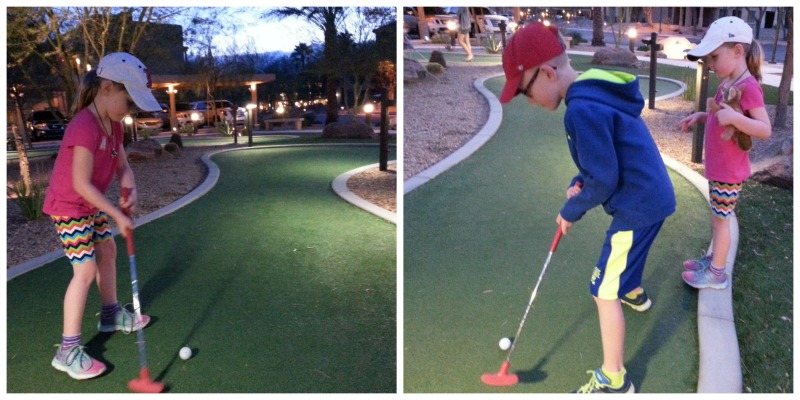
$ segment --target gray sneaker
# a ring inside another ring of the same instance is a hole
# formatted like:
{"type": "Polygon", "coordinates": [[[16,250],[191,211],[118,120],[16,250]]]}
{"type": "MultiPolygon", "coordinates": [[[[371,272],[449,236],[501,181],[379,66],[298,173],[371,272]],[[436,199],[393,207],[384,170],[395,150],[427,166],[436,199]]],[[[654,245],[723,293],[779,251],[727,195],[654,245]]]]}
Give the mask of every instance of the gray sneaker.
{"type": "Polygon", "coordinates": [[[141,315],[141,320],[137,321],[136,313],[128,310],[126,308],[122,307],[112,320],[107,321],[102,319],[98,324],[99,331],[104,332],[114,332],[120,330],[127,334],[145,327],[150,322],[150,317],[146,315],[141,315]]]}
{"type": "Polygon", "coordinates": [[[713,254],[709,253],[699,258],[691,260],[684,261],[683,266],[686,271],[701,271],[706,270],[709,266],[711,262],[713,254]]]}
{"type": "Polygon", "coordinates": [[[712,289],[724,289],[728,287],[730,280],[727,273],[717,276],[708,268],[700,271],[685,271],[682,273],[682,277],[685,283],[697,289],[711,288],[712,289]]]}
{"type": "Polygon", "coordinates": [[[51,363],[53,367],[60,371],[66,372],[71,377],[77,380],[91,379],[102,374],[106,369],[105,364],[93,358],[84,352],[84,346],[76,345],[64,351],[59,347],[55,356],[51,363]]]}

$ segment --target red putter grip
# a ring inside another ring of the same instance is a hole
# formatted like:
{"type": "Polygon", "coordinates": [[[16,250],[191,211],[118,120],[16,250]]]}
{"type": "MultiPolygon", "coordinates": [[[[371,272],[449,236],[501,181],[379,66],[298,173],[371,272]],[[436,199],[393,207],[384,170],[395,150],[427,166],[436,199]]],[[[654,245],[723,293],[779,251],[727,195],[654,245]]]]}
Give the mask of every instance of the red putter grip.
{"type": "Polygon", "coordinates": [[[556,232],[552,241],[549,252],[554,253],[557,248],[559,243],[562,236],[562,232],[560,226],[556,231],[556,232]]]}
{"type": "MultiPolygon", "coordinates": [[[[129,256],[135,254],[132,228],[125,236],[128,252],[129,256]]],[[[121,187],[121,195],[123,202],[127,200],[132,190],[131,188],[121,187]]],[[[131,212],[130,208],[124,207],[121,209],[125,215],[131,217],[131,212]]]]}

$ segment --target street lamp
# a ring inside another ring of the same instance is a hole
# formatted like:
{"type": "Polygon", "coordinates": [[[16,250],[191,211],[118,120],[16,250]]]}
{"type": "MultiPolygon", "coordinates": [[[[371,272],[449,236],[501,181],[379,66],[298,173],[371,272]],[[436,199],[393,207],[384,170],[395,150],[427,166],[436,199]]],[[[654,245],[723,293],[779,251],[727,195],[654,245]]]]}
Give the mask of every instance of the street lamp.
{"type": "Polygon", "coordinates": [[[129,115],[124,118],[124,122],[130,131],[132,135],[132,139],[134,142],[137,141],[136,132],[136,127],[134,123],[134,118],[129,115]]]}
{"type": "Polygon", "coordinates": [[[629,39],[629,49],[633,54],[634,52],[634,43],[637,37],[637,33],[636,29],[632,27],[632,28],[629,29],[627,34],[629,39]]]}
{"type": "Polygon", "coordinates": [[[371,126],[372,112],[373,114],[374,108],[374,104],[370,102],[369,102],[364,105],[363,110],[364,108],[365,118],[366,124],[371,126]]]}
{"type": "Polygon", "coordinates": [[[246,105],[246,127],[248,134],[248,146],[252,147],[253,143],[254,115],[256,107],[256,104],[251,103],[246,105]]]}

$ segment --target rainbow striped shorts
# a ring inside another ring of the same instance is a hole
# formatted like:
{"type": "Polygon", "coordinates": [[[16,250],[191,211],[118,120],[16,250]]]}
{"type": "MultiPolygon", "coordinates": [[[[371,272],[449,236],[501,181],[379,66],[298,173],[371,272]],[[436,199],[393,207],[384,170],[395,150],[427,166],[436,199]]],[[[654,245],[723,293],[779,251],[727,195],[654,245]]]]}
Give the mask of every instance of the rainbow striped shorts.
{"type": "Polygon", "coordinates": [[[73,266],[90,261],[95,260],[95,243],[99,243],[113,238],[112,233],[109,223],[107,214],[103,212],[98,212],[97,214],[88,216],[74,218],[65,216],[51,216],[51,217],[63,246],[66,255],[73,266]]]}
{"type": "Polygon", "coordinates": [[[725,219],[731,215],[735,208],[736,203],[741,193],[743,187],[743,183],[731,184],[715,181],[709,181],[709,190],[710,198],[709,202],[711,207],[712,213],[716,216],[725,219]]]}

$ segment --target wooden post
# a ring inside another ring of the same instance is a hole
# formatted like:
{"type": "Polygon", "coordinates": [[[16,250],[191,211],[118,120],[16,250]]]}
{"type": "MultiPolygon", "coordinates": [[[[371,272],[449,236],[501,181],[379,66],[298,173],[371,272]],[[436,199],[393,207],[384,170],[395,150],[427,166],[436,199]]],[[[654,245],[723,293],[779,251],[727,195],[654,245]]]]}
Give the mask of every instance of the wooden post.
{"type": "MultiPolygon", "coordinates": [[[[698,63],[696,83],[696,111],[699,112],[706,111],[706,99],[708,96],[708,86],[709,72],[705,63],[701,59],[698,63]]],[[[692,156],[692,162],[697,163],[702,163],[703,155],[703,145],[705,128],[705,124],[696,124],[693,137],[692,156]]]]}

